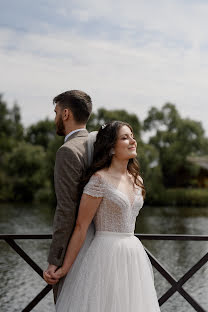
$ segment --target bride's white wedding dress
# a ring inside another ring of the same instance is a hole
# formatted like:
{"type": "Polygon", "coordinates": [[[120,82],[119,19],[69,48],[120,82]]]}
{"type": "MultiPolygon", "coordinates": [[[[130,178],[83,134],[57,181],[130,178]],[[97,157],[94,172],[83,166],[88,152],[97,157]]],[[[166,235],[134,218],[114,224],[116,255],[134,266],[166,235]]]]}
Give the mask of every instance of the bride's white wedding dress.
{"type": "Polygon", "coordinates": [[[56,305],[56,310],[60,312],[156,312],[160,311],[154,285],[152,267],[149,259],[139,239],[134,236],[134,231],[136,218],[143,204],[143,198],[141,192],[141,188],[137,188],[128,195],[120,190],[114,185],[100,174],[96,173],[91,178],[85,187],[83,192],[94,197],[103,197],[103,198],[94,218],[96,233],[87,251],[79,269],[74,276],[73,281],[65,279],[64,284],[56,305]]]}

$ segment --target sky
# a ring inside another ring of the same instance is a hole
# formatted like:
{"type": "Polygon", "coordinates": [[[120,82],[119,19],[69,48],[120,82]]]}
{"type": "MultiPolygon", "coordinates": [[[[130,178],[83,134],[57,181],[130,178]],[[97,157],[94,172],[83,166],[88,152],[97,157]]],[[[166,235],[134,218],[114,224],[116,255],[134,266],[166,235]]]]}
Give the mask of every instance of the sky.
{"type": "Polygon", "coordinates": [[[11,107],[16,100],[21,109],[23,124],[27,126],[47,117],[54,118],[53,97],[66,90],[79,89],[88,93],[92,97],[94,111],[101,107],[108,109],[125,109],[130,113],[136,113],[140,120],[144,120],[150,108],[154,106],[159,109],[167,102],[175,104],[182,117],[201,121],[208,136],[208,107],[207,103],[208,79],[208,0],[202,0],[107,0],[103,1],[95,0],[56,0],[10,0],[4,1],[0,0],[0,92],[11,107]]]}

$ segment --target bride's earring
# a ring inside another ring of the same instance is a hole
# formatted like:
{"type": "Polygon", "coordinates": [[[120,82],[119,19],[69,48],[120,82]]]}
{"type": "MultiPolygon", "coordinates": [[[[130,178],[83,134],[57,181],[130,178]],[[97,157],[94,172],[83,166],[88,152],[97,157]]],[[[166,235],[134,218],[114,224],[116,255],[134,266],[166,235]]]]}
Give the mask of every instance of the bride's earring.
{"type": "Polygon", "coordinates": [[[115,152],[113,148],[112,148],[109,153],[109,156],[111,156],[115,154],[115,152]]]}

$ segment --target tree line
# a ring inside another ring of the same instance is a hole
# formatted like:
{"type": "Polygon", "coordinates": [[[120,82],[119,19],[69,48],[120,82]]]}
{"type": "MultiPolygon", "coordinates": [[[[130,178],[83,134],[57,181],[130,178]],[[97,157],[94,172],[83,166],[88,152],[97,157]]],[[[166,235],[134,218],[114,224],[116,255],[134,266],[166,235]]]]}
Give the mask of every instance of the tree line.
{"type": "MultiPolygon", "coordinates": [[[[98,130],[101,125],[112,120],[119,120],[127,122],[133,127],[135,137],[138,143],[138,158],[140,165],[141,174],[144,180],[147,193],[146,202],[150,204],[166,204],[174,202],[180,204],[186,195],[185,205],[199,202],[203,204],[208,201],[208,191],[197,189],[197,178],[200,168],[188,161],[188,156],[197,156],[208,155],[208,139],[201,123],[188,118],[182,118],[175,105],[171,103],[165,103],[161,109],[154,107],[150,108],[145,119],[141,121],[137,115],[129,113],[125,110],[108,110],[101,108],[92,114],[87,126],[88,131],[98,130]],[[179,198],[178,203],[175,197],[179,198]],[[193,193],[195,197],[193,202],[193,193]]],[[[26,128],[22,125],[20,107],[16,104],[9,110],[7,103],[0,94],[0,202],[27,202],[31,201],[55,203],[53,183],[53,173],[56,151],[63,143],[63,138],[56,135],[54,121],[47,119],[41,120],[26,128]]]]}

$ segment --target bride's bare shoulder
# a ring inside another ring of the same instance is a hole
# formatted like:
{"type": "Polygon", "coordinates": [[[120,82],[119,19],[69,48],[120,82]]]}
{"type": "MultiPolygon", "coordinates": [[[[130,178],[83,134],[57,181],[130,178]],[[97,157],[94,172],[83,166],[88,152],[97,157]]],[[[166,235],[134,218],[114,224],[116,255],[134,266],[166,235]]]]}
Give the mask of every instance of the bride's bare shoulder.
{"type": "Polygon", "coordinates": [[[100,176],[104,178],[106,177],[108,173],[107,174],[107,169],[102,169],[97,171],[93,174],[99,176],[100,176]]]}

